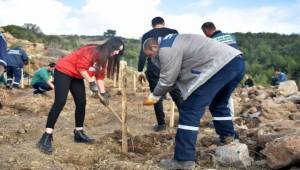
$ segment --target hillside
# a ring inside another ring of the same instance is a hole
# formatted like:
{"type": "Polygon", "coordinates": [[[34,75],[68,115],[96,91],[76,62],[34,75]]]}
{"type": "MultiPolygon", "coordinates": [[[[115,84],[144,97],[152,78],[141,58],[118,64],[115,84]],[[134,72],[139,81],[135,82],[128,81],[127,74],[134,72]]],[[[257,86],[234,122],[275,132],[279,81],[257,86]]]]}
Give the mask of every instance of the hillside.
{"type": "Polygon", "coordinates": [[[274,67],[278,67],[285,72],[286,72],[289,78],[297,81],[299,86],[300,80],[300,62],[298,61],[300,56],[300,35],[296,34],[290,35],[282,35],[274,33],[236,33],[237,40],[244,54],[246,61],[247,73],[253,77],[257,83],[261,84],[266,85],[270,83],[270,79],[272,75],[273,69],[274,67]]]}
{"type": "MultiPolygon", "coordinates": [[[[273,33],[235,33],[239,45],[241,50],[244,54],[246,61],[246,73],[252,76],[256,83],[264,85],[270,85],[274,67],[278,67],[287,73],[289,79],[296,80],[297,84],[300,85],[300,62],[298,62],[300,51],[300,35],[296,34],[290,35],[284,35],[273,33]]],[[[73,50],[85,44],[102,43],[106,38],[100,35],[91,36],[79,35],[81,36],[73,35],[46,35],[38,31],[34,31],[26,29],[25,28],[13,25],[9,25],[9,26],[2,27],[16,38],[28,40],[34,43],[45,43],[45,48],[49,48],[53,51],[56,49],[73,50]]],[[[124,58],[130,66],[137,68],[138,56],[140,48],[140,40],[123,38],[126,45],[126,49],[124,58]]],[[[53,52],[52,57],[53,56],[60,56],[62,53],[53,52]]]]}

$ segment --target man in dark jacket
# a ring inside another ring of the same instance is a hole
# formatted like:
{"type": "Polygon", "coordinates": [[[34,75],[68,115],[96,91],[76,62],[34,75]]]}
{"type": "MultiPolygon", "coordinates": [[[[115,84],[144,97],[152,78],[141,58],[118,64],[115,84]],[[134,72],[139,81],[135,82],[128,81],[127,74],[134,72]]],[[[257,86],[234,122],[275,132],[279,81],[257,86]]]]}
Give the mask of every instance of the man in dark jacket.
{"type": "Polygon", "coordinates": [[[6,59],[7,65],[7,88],[19,88],[22,75],[22,71],[24,64],[27,64],[28,62],[28,57],[25,51],[19,47],[14,47],[16,48],[10,49],[8,50],[6,59]]]}
{"type": "MultiPolygon", "coordinates": [[[[144,52],[142,47],[145,40],[149,38],[161,38],[169,34],[178,34],[177,30],[166,28],[165,25],[164,19],[160,17],[156,17],[152,19],[152,28],[154,28],[143,35],[141,43],[141,47],[138,64],[138,72],[139,70],[138,79],[141,84],[144,81],[146,76],[148,81],[149,82],[150,90],[152,93],[159,79],[160,70],[158,66],[153,63],[149,57],[147,60],[147,66],[146,75],[143,71],[146,60],[146,56],[144,52]]],[[[165,115],[163,110],[163,106],[162,97],[154,106],[154,108],[158,124],[154,126],[154,131],[161,131],[166,129],[165,120],[165,115]]],[[[178,88],[174,87],[174,88],[170,93],[170,94],[178,109],[179,110],[182,99],[180,91],[178,88]]]]}

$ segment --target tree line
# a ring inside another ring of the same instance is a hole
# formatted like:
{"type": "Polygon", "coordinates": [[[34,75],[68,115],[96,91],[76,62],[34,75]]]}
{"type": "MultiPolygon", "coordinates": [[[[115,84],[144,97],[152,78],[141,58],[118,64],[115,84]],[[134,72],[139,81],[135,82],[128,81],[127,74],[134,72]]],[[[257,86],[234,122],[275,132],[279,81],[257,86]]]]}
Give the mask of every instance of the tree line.
{"type": "Polygon", "coordinates": [[[34,24],[26,23],[28,24],[25,24],[21,27],[16,25],[12,25],[4,26],[3,29],[8,32],[12,34],[15,37],[19,39],[23,39],[28,40],[35,43],[44,43],[47,47],[52,48],[59,48],[69,50],[71,50],[80,46],[80,42],[79,37],[78,35],[70,35],[66,36],[62,35],[47,35],[43,33],[39,26],[38,26],[34,24]]]}
{"type": "MultiPolygon", "coordinates": [[[[264,85],[269,85],[273,74],[273,70],[275,67],[279,68],[288,75],[288,78],[295,80],[300,85],[300,62],[298,62],[300,58],[300,35],[296,34],[286,35],[274,33],[235,33],[240,49],[244,54],[246,65],[246,73],[252,77],[256,83],[264,85]]],[[[12,25],[5,26],[3,30],[10,32],[15,37],[19,39],[25,39],[34,42],[44,43],[47,47],[64,49],[68,50],[72,50],[82,46],[81,40],[86,39],[97,41],[102,40],[116,36],[116,30],[109,29],[103,33],[103,35],[88,36],[84,35],[79,36],[77,35],[45,35],[37,25],[33,24],[24,24],[23,27],[12,25]]],[[[138,55],[141,47],[140,40],[122,38],[126,44],[125,58],[132,67],[137,67],[138,55]]]]}
{"type": "Polygon", "coordinates": [[[271,78],[275,67],[279,68],[288,75],[288,78],[295,80],[299,85],[300,81],[300,61],[299,63],[300,55],[300,35],[297,34],[285,35],[274,33],[236,33],[237,40],[241,50],[244,54],[246,62],[246,71],[257,83],[261,84],[266,85],[270,84],[271,78]]]}

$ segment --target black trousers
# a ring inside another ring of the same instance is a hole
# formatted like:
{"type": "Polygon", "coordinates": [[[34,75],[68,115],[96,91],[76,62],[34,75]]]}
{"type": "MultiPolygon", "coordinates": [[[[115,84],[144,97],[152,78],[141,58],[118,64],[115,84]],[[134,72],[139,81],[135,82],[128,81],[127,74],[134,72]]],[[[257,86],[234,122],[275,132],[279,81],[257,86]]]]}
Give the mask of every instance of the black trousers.
{"type": "MultiPolygon", "coordinates": [[[[153,92],[159,80],[159,71],[157,67],[153,65],[149,64],[151,62],[148,62],[148,64],[146,74],[147,79],[149,83],[150,91],[153,92]]],[[[158,125],[162,125],[165,124],[165,114],[163,108],[163,97],[161,97],[161,98],[155,105],[154,103],[154,108],[157,120],[158,125]]],[[[179,110],[180,110],[180,106],[183,101],[180,90],[178,88],[174,88],[173,90],[169,92],[178,109],[179,110]]]]}
{"type": "Polygon", "coordinates": [[[59,115],[63,108],[66,103],[68,93],[70,90],[76,106],[75,111],[75,126],[78,127],[83,127],[84,120],[85,116],[86,98],[85,88],[83,79],[79,79],[71,77],[63,73],[56,70],[55,71],[54,75],[55,97],[54,102],[51,109],[50,110],[47,121],[46,128],[54,128],[54,127],[59,115]]]}
{"type": "Polygon", "coordinates": [[[48,84],[47,82],[38,82],[34,84],[31,86],[35,89],[33,93],[36,94],[42,94],[48,91],[53,90],[48,84]]]}

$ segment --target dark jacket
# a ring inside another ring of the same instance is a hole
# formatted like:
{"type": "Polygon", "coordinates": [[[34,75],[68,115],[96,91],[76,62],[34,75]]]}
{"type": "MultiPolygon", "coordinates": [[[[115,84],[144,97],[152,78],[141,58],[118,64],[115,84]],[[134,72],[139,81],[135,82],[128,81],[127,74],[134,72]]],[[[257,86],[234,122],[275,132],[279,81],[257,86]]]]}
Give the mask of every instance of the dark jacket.
{"type": "MultiPolygon", "coordinates": [[[[142,36],[141,44],[141,48],[139,56],[138,66],[138,70],[139,72],[143,71],[146,60],[147,57],[143,51],[143,44],[146,39],[151,38],[157,38],[161,37],[161,38],[169,34],[177,34],[178,32],[178,31],[173,29],[167,28],[163,27],[165,28],[155,28],[149,31],[142,36]]],[[[151,71],[153,73],[158,76],[159,76],[159,68],[158,68],[152,63],[150,58],[148,58],[147,61],[147,72],[151,71]]]]}
{"type": "Polygon", "coordinates": [[[7,53],[7,59],[6,57],[7,66],[11,66],[16,67],[23,68],[24,64],[24,63],[28,63],[28,57],[25,51],[18,47],[17,47],[13,49],[9,49],[7,53]]]}
{"type": "Polygon", "coordinates": [[[7,44],[4,37],[2,33],[0,31],[0,64],[6,66],[6,62],[4,61],[6,61],[7,45],[7,44]]]}

